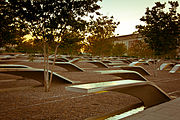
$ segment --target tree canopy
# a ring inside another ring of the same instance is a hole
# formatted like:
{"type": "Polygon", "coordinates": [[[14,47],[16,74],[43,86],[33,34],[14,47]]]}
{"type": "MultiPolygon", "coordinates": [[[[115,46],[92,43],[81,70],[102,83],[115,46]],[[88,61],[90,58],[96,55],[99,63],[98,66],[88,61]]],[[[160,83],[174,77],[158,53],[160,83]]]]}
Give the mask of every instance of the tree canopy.
{"type": "MultiPolygon", "coordinates": [[[[86,21],[82,19],[84,15],[85,16],[88,16],[88,13],[90,13],[94,12],[99,9],[100,9],[100,6],[96,3],[99,1],[103,1],[101,0],[7,0],[3,3],[6,3],[1,7],[5,7],[4,8],[1,14],[3,18],[7,18],[12,21],[9,22],[9,25],[14,26],[23,32],[28,31],[31,35],[36,37],[36,40],[42,41],[43,45],[44,57],[44,75],[45,81],[44,79],[45,91],[49,91],[50,86],[52,79],[52,75],[54,67],[57,50],[59,46],[61,41],[65,38],[65,33],[72,32],[78,32],[84,30],[86,25],[86,21]],[[50,44],[56,44],[54,55],[55,53],[55,56],[54,61],[51,70],[51,76],[49,76],[49,64],[48,60],[49,52],[49,48],[50,44]],[[7,12],[11,12],[8,15],[7,12]]],[[[9,32],[11,32],[10,29],[5,29],[9,32]]]]}
{"type": "Polygon", "coordinates": [[[113,44],[112,52],[112,56],[121,56],[125,55],[126,51],[127,53],[127,48],[125,44],[123,43],[118,43],[114,45],[113,44]]]}
{"type": "Polygon", "coordinates": [[[108,38],[113,38],[114,36],[113,32],[114,32],[118,24],[120,24],[120,22],[117,22],[113,21],[113,16],[111,17],[104,16],[100,14],[99,15],[97,19],[96,17],[95,21],[93,16],[92,15],[90,21],[87,28],[88,33],[90,34],[88,38],[87,39],[89,44],[88,45],[88,51],[93,55],[105,56],[109,56],[111,55],[111,51],[113,46],[113,40],[108,38]]]}
{"type": "MultiPolygon", "coordinates": [[[[39,39],[44,39],[45,41],[52,40],[51,38],[55,39],[59,39],[59,41],[61,41],[63,34],[69,30],[78,31],[83,30],[86,22],[82,19],[82,15],[83,17],[89,13],[94,12],[101,7],[95,3],[102,0],[80,0],[82,1],[76,0],[6,0],[8,1],[4,1],[2,5],[1,18],[3,18],[1,22],[7,22],[5,18],[8,18],[9,23],[5,25],[10,25],[17,26],[17,24],[18,24],[21,30],[28,30],[31,35],[35,36],[39,39]],[[16,24],[12,24],[16,19],[16,24]]],[[[10,33],[11,32],[6,26],[6,31],[10,33]]]]}
{"type": "Polygon", "coordinates": [[[67,32],[69,33],[65,33],[63,38],[60,44],[60,46],[58,52],[58,53],[70,55],[76,55],[80,53],[81,51],[81,47],[82,49],[83,45],[82,41],[84,41],[84,37],[81,33],[77,32],[67,32]]]}
{"type": "Polygon", "coordinates": [[[170,6],[169,11],[167,11],[165,10],[166,6],[166,3],[164,3],[156,2],[154,7],[151,8],[153,9],[148,8],[146,9],[145,16],[143,16],[140,20],[146,23],[146,25],[141,25],[135,26],[138,28],[138,32],[143,35],[144,39],[145,37],[145,42],[149,44],[150,48],[154,51],[154,54],[158,56],[165,55],[178,48],[179,44],[180,26],[179,27],[180,21],[180,14],[178,13],[177,12],[177,8],[179,5],[177,1],[175,2],[170,1],[168,2],[170,6]]]}
{"type": "Polygon", "coordinates": [[[4,1],[0,1],[0,47],[5,47],[7,45],[12,45],[20,43],[17,41],[20,40],[22,36],[23,36],[28,32],[25,30],[19,28],[25,24],[21,23],[23,24],[19,24],[18,19],[17,20],[14,14],[14,11],[11,7],[9,3],[4,1]]]}
{"type": "Polygon", "coordinates": [[[149,48],[148,44],[141,40],[136,40],[138,41],[134,41],[128,50],[128,56],[134,56],[140,58],[148,58],[152,57],[153,53],[151,49],[149,48]]]}

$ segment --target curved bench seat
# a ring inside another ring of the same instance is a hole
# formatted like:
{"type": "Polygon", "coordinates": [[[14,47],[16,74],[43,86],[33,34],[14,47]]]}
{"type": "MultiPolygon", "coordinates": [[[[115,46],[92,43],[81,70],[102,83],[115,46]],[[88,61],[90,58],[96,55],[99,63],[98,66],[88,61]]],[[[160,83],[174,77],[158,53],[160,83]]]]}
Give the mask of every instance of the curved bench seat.
{"type": "Polygon", "coordinates": [[[169,72],[170,73],[180,73],[180,64],[176,64],[169,72]]]}
{"type": "Polygon", "coordinates": [[[161,64],[161,65],[158,70],[171,70],[175,65],[175,63],[165,63],[161,64]]]}
{"type": "Polygon", "coordinates": [[[122,78],[123,79],[131,79],[136,80],[147,81],[145,77],[142,76],[142,75],[135,71],[125,70],[105,70],[101,71],[93,71],[96,72],[106,75],[104,74],[109,75],[114,75],[122,78]]]}
{"type": "Polygon", "coordinates": [[[84,70],[76,65],[72,63],[68,62],[55,62],[55,65],[62,67],[71,72],[83,72],[84,70]]]}
{"type": "Polygon", "coordinates": [[[146,108],[171,100],[169,96],[159,88],[155,85],[152,83],[147,81],[131,80],[121,80],[117,81],[112,81],[95,83],[83,84],[70,86],[66,87],[66,90],[76,92],[86,93],[90,93],[102,91],[111,91],[123,93],[131,95],[138,98],[139,99],[144,103],[144,105],[146,108]]]}
{"type": "MultiPolygon", "coordinates": [[[[10,74],[20,76],[27,78],[33,79],[38,81],[42,83],[43,85],[44,83],[44,69],[27,68],[0,68],[0,73],[10,74]]],[[[72,81],[67,78],[64,77],[54,72],[53,73],[53,78],[52,83],[76,83],[76,81],[72,81]]],[[[49,71],[49,75],[50,73],[52,71],[49,71]]]]}
{"type": "Polygon", "coordinates": [[[87,62],[95,65],[99,68],[109,68],[107,65],[102,62],[98,61],[87,61],[87,62]]]}
{"type": "Polygon", "coordinates": [[[135,61],[137,62],[133,62],[128,65],[131,66],[136,66],[145,65],[149,65],[149,63],[145,61],[135,61]]]}
{"type": "Polygon", "coordinates": [[[151,75],[149,72],[142,67],[140,66],[119,66],[121,67],[117,67],[124,70],[130,70],[135,71],[141,74],[142,75],[151,75]]]}
{"type": "Polygon", "coordinates": [[[0,64],[0,68],[32,68],[30,67],[25,65],[21,65],[11,64],[0,64]]]}

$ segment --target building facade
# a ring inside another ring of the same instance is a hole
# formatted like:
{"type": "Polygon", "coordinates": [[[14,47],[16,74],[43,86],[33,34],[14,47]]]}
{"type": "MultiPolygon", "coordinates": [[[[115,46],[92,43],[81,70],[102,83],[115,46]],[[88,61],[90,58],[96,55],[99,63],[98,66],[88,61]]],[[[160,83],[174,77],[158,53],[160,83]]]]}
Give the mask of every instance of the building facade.
{"type": "Polygon", "coordinates": [[[126,46],[128,50],[131,46],[132,44],[132,43],[139,40],[143,40],[142,36],[139,34],[128,34],[130,35],[117,36],[114,41],[114,44],[120,43],[124,43],[126,46]]]}

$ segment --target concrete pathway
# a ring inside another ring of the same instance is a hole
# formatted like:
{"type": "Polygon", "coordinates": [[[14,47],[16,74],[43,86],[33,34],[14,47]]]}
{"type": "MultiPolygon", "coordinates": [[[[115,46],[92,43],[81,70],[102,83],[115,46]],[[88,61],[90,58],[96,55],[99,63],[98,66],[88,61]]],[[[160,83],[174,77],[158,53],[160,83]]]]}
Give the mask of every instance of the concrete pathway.
{"type": "Polygon", "coordinates": [[[152,107],[145,110],[141,112],[136,114],[123,119],[124,120],[180,120],[180,97],[178,98],[177,98],[168,102],[152,107]]]}

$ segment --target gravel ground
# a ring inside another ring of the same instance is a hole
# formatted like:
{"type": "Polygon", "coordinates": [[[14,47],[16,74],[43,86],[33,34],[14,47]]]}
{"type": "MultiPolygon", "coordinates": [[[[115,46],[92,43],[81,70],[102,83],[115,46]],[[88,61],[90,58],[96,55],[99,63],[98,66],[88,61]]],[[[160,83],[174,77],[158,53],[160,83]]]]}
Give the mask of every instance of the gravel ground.
{"type": "MultiPolygon", "coordinates": [[[[72,84],[53,84],[51,88],[50,92],[44,92],[44,87],[42,87],[41,83],[31,79],[25,79],[21,77],[10,75],[4,74],[0,74],[0,120],[27,120],[31,119],[38,120],[83,120],[90,117],[96,116],[115,111],[133,104],[140,103],[140,100],[132,96],[126,94],[113,92],[106,92],[88,93],[90,94],[66,91],[65,87],[72,84]]],[[[117,80],[122,79],[111,75],[103,75],[92,72],[95,70],[99,70],[114,69],[112,68],[106,68],[100,69],[93,65],[89,63],[82,62],[78,62],[75,64],[82,68],[84,68],[85,72],[69,72],[63,68],[56,66],[55,68],[55,72],[74,81],[79,81],[82,83],[87,83],[105,81],[117,80]]],[[[162,71],[157,71],[157,76],[155,77],[152,75],[150,76],[143,76],[153,82],[163,90],[169,94],[173,98],[180,97],[180,73],[171,74],[164,70],[162,71]]],[[[26,65],[37,68],[43,68],[43,65],[39,63],[27,62],[18,62],[15,64],[21,64],[26,65]]],[[[152,65],[148,66],[142,66],[152,74],[153,72],[152,65]]]]}

